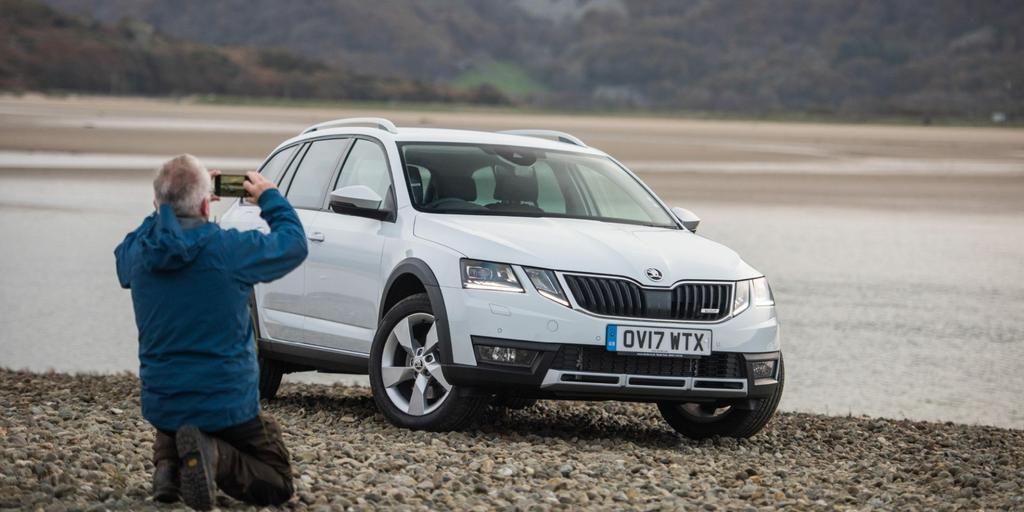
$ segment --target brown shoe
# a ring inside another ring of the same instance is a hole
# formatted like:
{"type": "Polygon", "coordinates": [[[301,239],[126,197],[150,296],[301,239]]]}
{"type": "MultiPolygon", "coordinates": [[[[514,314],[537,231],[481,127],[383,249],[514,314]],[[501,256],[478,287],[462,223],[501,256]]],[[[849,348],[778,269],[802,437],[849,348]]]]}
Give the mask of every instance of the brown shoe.
{"type": "Polygon", "coordinates": [[[179,469],[177,461],[167,460],[161,460],[157,464],[153,474],[152,491],[152,496],[155,501],[166,503],[173,503],[178,501],[180,496],[179,481],[179,469]]]}
{"type": "Polygon", "coordinates": [[[217,467],[217,448],[215,442],[196,427],[191,425],[185,425],[179,429],[176,435],[176,445],[181,461],[180,469],[181,491],[182,498],[187,505],[197,510],[210,510],[215,504],[216,491],[215,478],[217,467]]]}

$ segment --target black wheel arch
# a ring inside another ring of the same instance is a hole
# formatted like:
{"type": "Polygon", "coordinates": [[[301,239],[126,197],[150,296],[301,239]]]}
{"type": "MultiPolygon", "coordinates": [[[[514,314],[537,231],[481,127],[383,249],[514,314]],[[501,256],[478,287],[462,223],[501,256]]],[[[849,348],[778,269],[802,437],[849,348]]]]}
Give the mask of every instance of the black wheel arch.
{"type": "Polygon", "coordinates": [[[434,273],[427,263],[417,258],[405,258],[392,271],[384,287],[381,298],[378,316],[378,323],[383,319],[388,310],[404,298],[419,293],[426,293],[429,299],[437,327],[440,348],[441,364],[451,364],[453,359],[450,334],[447,315],[444,301],[439,284],[434,273]]]}

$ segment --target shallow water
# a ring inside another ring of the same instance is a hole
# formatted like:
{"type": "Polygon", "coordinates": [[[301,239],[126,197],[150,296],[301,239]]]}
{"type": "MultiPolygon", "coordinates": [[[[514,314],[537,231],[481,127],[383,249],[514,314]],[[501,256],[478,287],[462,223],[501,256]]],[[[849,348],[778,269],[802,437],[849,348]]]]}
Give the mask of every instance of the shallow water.
{"type": "MultiPolygon", "coordinates": [[[[700,232],[733,248],[771,279],[779,305],[787,367],[787,385],[782,408],[844,415],[848,413],[1024,427],[1024,410],[1018,390],[1024,387],[1024,373],[1014,368],[1024,357],[1024,227],[1019,214],[962,214],[946,211],[897,212],[795,205],[753,206],[740,201],[687,203],[704,219],[700,232]]],[[[0,237],[4,247],[0,275],[0,366],[90,372],[134,371],[137,365],[135,331],[129,294],[117,286],[112,249],[151,210],[148,172],[16,171],[0,171],[0,237]]]]}
{"type": "MultiPolygon", "coordinates": [[[[437,126],[490,130],[543,127],[569,130],[629,164],[669,201],[691,208],[704,219],[700,233],[731,246],[771,279],[778,300],[788,372],[783,409],[876,415],[1024,427],[1024,406],[1017,391],[1024,386],[1024,373],[1013,368],[1024,352],[1024,130],[745,122],[502,113],[388,111],[400,126],[437,126]]],[[[134,371],[137,365],[135,331],[129,294],[116,286],[112,249],[151,210],[150,170],[168,155],[189,150],[212,167],[248,168],[283,139],[316,122],[337,117],[380,115],[368,110],[220,107],[138,99],[1,97],[0,110],[0,366],[87,372],[134,371]]],[[[305,373],[285,377],[296,380],[362,382],[366,379],[305,373]]]]}

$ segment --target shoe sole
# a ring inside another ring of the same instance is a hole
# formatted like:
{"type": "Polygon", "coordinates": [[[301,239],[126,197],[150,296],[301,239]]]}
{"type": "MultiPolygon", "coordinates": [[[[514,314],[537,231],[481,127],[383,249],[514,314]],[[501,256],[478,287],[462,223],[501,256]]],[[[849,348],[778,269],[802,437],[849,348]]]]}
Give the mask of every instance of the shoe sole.
{"type": "Polygon", "coordinates": [[[214,477],[210,472],[211,463],[208,442],[203,434],[196,427],[189,425],[181,428],[176,434],[176,443],[178,454],[181,459],[180,479],[181,483],[180,491],[184,502],[195,510],[209,510],[213,508],[216,492],[214,477]]]}
{"type": "Polygon", "coordinates": [[[179,493],[174,491],[160,491],[153,493],[153,500],[163,503],[176,503],[179,499],[179,493]]]}

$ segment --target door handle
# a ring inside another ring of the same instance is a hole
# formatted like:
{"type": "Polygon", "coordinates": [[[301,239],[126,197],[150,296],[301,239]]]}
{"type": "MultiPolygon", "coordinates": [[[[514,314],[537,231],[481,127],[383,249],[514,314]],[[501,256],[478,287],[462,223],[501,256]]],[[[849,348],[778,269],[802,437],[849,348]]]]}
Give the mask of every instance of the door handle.
{"type": "Polygon", "coordinates": [[[310,234],[309,234],[307,238],[311,241],[316,242],[322,242],[326,239],[325,238],[324,234],[321,232],[314,232],[310,234]]]}

